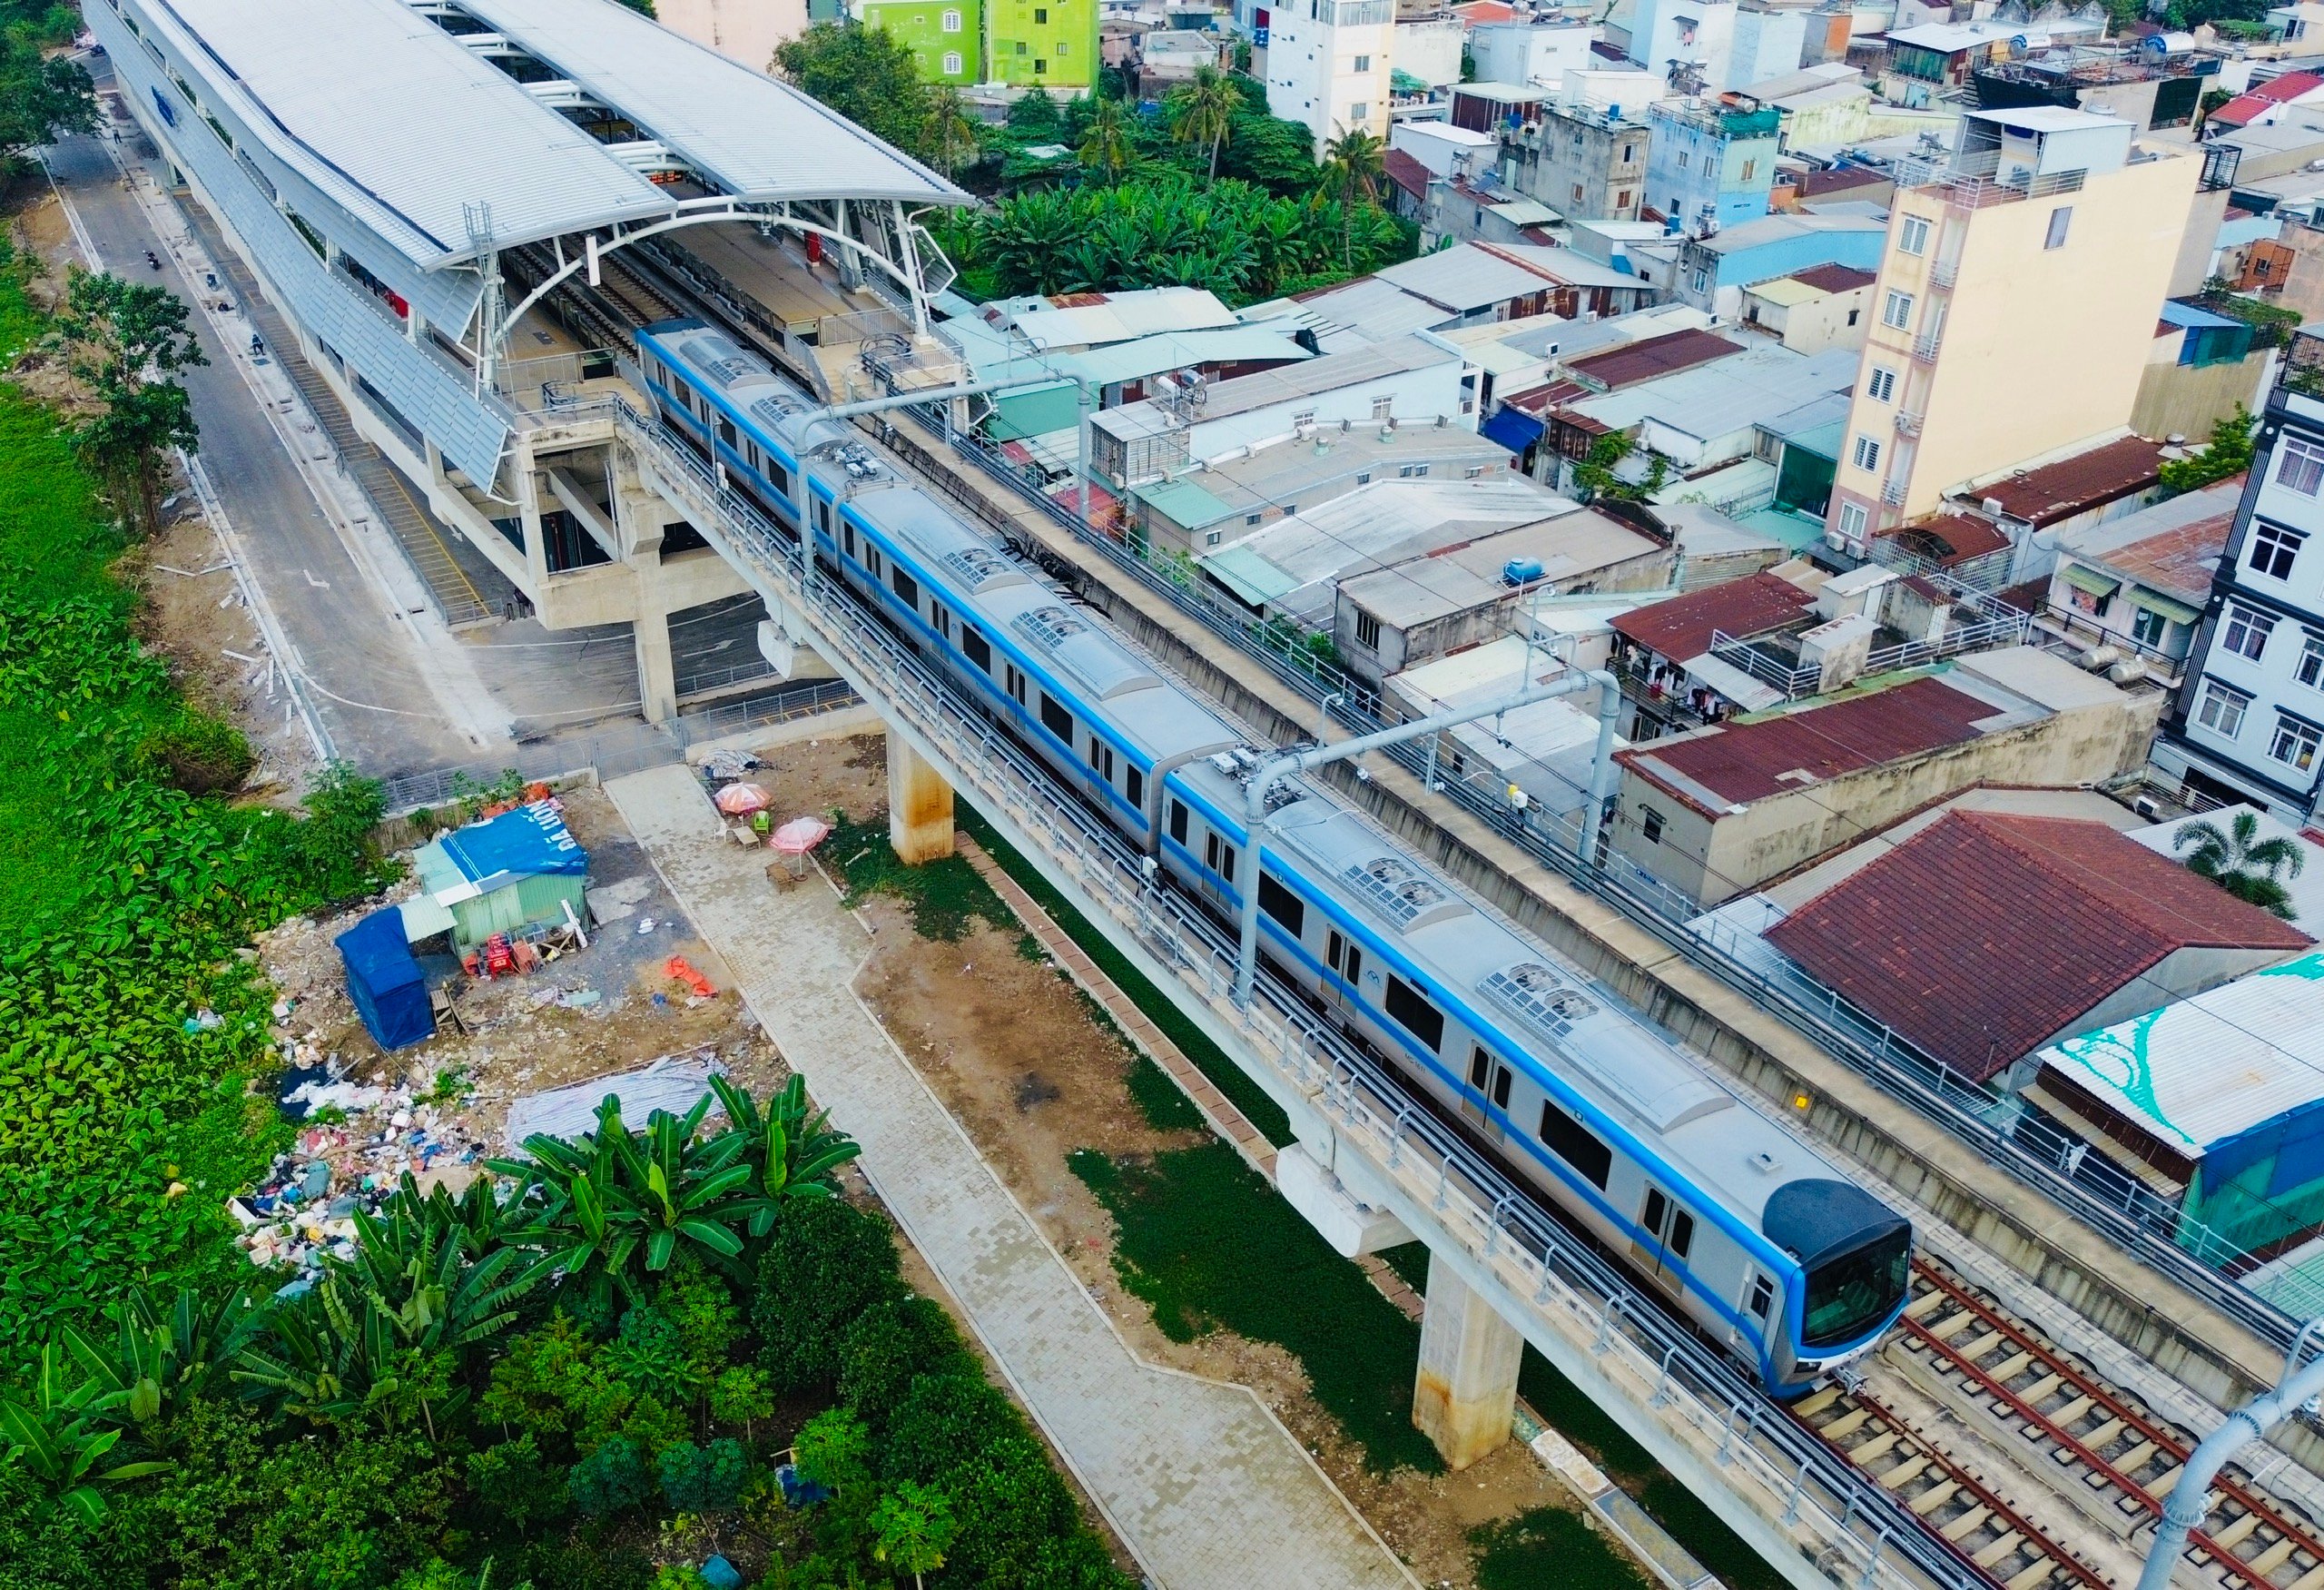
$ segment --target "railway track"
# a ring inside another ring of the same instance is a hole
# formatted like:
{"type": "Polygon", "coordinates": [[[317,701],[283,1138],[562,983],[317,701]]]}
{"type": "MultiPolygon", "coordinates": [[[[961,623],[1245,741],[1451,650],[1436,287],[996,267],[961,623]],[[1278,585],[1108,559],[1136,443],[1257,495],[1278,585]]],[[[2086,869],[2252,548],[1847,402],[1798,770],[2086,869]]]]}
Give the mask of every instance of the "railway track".
{"type": "MultiPolygon", "coordinates": [[[[681,307],[676,298],[627,260],[608,254],[600,260],[600,281],[594,285],[578,276],[567,278],[549,298],[571,333],[591,347],[627,349],[635,327],[676,318],[693,311],[681,307]]],[[[527,292],[556,272],[555,256],[543,245],[534,244],[507,251],[503,256],[504,270],[527,292]]]]}
{"type": "MultiPolygon", "coordinates": [[[[1898,1330],[1857,1386],[1819,1391],[1795,1407],[1794,1415],[1896,1496],[1988,1583],[2005,1590],[2125,1590],[2133,1582],[2155,1519],[2194,1442],[1939,1267],[1924,1260],[1915,1264],[1915,1294],[1898,1330]],[[2024,1476],[2046,1487],[2028,1496],[2024,1476]]],[[[2230,1469],[2215,1484],[2209,1527],[2194,1534],[2181,1568],[2222,1590],[2324,1590],[2324,1533],[2280,1500],[2260,1494],[2245,1474],[2230,1469]]]]}

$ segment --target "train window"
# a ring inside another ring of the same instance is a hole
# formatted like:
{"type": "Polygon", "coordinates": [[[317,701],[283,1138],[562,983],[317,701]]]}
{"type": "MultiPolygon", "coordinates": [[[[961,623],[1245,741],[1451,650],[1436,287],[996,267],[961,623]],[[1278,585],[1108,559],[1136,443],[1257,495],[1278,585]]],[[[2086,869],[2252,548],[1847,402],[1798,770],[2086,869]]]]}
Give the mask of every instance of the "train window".
{"type": "Polygon", "coordinates": [[[1168,830],[1170,839],[1181,844],[1186,843],[1188,832],[1188,811],[1183,802],[1174,799],[1169,804],[1168,830]]]}
{"type": "MultiPolygon", "coordinates": [[[[832,510],[829,502],[817,501],[816,506],[817,522],[824,534],[829,535],[832,531],[832,510]]],[[[854,557],[854,546],[852,526],[848,528],[847,544],[848,556],[854,557]]]]}
{"type": "Polygon", "coordinates": [[[920,593],[916,580],[900,566],[891,569],[891,583],[895,593],[906,605],[916,612],[918,608],[920,593]]]}
{"type": "Polygon", "coordinates": [[[776,492],[788,499],[791,492],[790,476],[784,467],[771,457],[767,457],[764,461],[764,473],[776,492]]]}
{"type": "Polygon", "coordinates": [[[1091,767],[1106,784],[1112,784],[1114,770],[1114,751],[1092,734],[1088,749],[1088,757],[1091,767]]]}
{"type": "Polygon", "coordinates": [[[939,634],[949,641],[951,637],[951,616],[947,608],[938,603],[931,602],[931,613],[933,624],[939,634]]]}
{"type": "Polygon", "coordinates": [[[1605,1189],[1610,1172],[1610,1150],[1571,1116],[1546,1101],[1542,1108],[1540,1135],[1550,1150],[1599,1189],[1605,1189]]]}
{"type": "Polygon", "coordinates": [[[716,423],[721,439],[731,448],[738,444],[738,435],[735,428],[730,420],[721,417],[716,423]]]}
{"type": "Polygon", "coordinates": [[[1304,932],[1304,902],[1275,880],[1262,872],[1258,883],[1258,900],[1261,910],[1280,923],[1292,937],[1298,938],[1304,932]]]}
{"type": "MultiPolygon", "coordinates": [[[[855,531],[852,525],[844,525],[842,530],[842,541],[844,555],[851,559],[857,558],[857,550],[855,531]]],[[[827,509],[823,515],[825,531],[829,528],[827,509]]]]}
{"type": "Polygon", "coordinates": [[[1482,1045],[1473,1045],[1469,1072],[1470,1084],[1482,1091],[1487,1083],[1491,1070],[1491,1055],[1482,1045]]]}
{"type": "Polygon", "coordinates": [[[1509,1068],[1502,1067],[1494,1077],[1492,1093],[1492,1101],[1495,1107],[1505,1109],[1508,1105],[1511,1094],[1512,1073],[1509,1068]]]}
{"type": "Polygon", "coordinates": [[[1340,933],[1334,930],[1328,933],[1326,960],[1331,971],[1339,975],[1351,985],[1360,984],[1362,954],[1360,947],[1345,940],[1340,933]]]}
{"type": "Polygon", "coordinates": [[[1143,809],[1144,775],[1138,768],[1133,766],[1126,770],[1125,785],[1126,794],[1130,805],[1143,809]]]}
{"type": "Polygon", "coordinates": [[[1662,1234],[1669,1216],[1669,1200],[1659,1189],[1649,1187],[1642,1208],[1641,1221],[1649,1239],[1659,1239],[1662,1234]]]}
{"type": "Polygon", "coordinates": [[[970,662],[989,674],[991,669],[991,656],[990,645],[980,631],[970,625],[963,624],[960,634],[960,643],[965,655],[970,662]]]}
{"type": "Polygon", "coordinates": [[[1764,1320],[1768,1317],[1773,1297],[1773,1285],[1768,1276],[1754,1274],[1747,1308],[1752,1317],[1764,1320]]]}
{"type": "Polygon", "coordinates": [[[1696,1223],[1693,1215],[1683,1210],[1678,1210],[1673,1213],[1667,1247],[1669,1255],[1684,1260],[1689,1255],[1696,1223]]]}
{"type": "Polygon", "coordinates": [[[1442,1042],[1444,1022],[1443,1014],[1421,994],[1400,978],[1392,975],[1388,978],[1385,1005],[1388,1014],[1421,1041],[1431,1051],[1436,1050],[1442,1042]]]}
{"type": "Polygon", "coordinates": [[[1206,859],[1208,868],[1230,885],[1234,881],[1237,854],[1236,848],[1225,841],[1218,834],[1206,835],[1206,859]]]}
{"type": "Polygon", "coordinates": [[[1068,710],[1057,702],[1045,691],[1040,694],[1040,716],[1043,726],[1058,738],[1070,746],[1074,737],[1074,721],[1068,710]]]}

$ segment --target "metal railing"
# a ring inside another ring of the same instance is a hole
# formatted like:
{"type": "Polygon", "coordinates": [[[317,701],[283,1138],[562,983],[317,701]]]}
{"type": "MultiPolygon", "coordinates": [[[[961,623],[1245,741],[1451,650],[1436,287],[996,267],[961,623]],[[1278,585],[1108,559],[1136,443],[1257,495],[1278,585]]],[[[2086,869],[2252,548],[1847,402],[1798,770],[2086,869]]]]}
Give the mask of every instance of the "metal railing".
{"type": "Polygon", "coordinates": [[[1276,1096],[1329,1119],[1335,1137],[1424,1224],[1435,1223],[1498,1288],[1528,1337],[1569,1359],[1591,1364],[1677,1449],[1716,1450],[1719,1473],[1735,1495],[1813,1555],[1827,1578],[1866,1590],[1912,1585],[1980,1586],[1979,1575],[1885,1489],[1772,1404],[1737,1367],[1636,1289],[1628,1279],[1413,1100],[1398,1079],[1347,1042],[1289,991],[1265,979],[1248,1008],[1232,1003],[1236,944],[1221,927],[1147,876],[1137,854],[843,590],[803,565],[799,546],[661,426],[615,398],[620,431],[650,462],[675,500],[808,619],[816,647],[878,704],[883,716],[932,749],[961,794],[1024,844],[1114,938],[1144,955],[1180,1000],[1233,1035],[1276,1096]]]}
{"type": "Polygon", "coordinates": [[[1713,630],[1709,653],[1789,697],[1813,692],[1821,676],[1821,667],[1787,664],[1754,646],[1748,639],[1736,637],[1719,630],[1713,630]]]}
{"type": "MultiPolygon", "coordinates": [[[[1833,1014],[1844,1002],[1827,989],[1807,996],[1734,955],[1721,953],[1688,928],[1699,907],[1666,887],[1648,888],[1612,865],[1596,871],[1578,865],[1569,835],[1552,834],[1534,810],[1512,814],[1503,782],[1445,781],[1440,773],[1441,792],[1502,833],[1542,864],[1615,906],[1699,966],[1784,1019],[1910,1108],[2119,1245],[2125,1252],[2279,1347],[2289,1345],[2299,1324],[2282,1306],[2243,1287],[2221,1269],[2246,1265],[2250,1257],[2181,1213],[2161,1223],[2145,1198],[2125,1191],[2119,1200],[2061,1171],[2058,1161],[1986,1120],[1995,1098],[1958,1081],[1937,1087],[1926,1080],[1939,1069],[1876,1023],[1833,1014]]],[[[940,413],[922,416],[961,454],[1037,507],[1083,545],[1217,634],[1352,732],[1370,732],[1395,721],[1376,690],[1315,657],[1289,655],[1292,638],[1204,594],[1175,571],[1168,574],[1032,488],[990,449],[946,430],[940,413]]],[[[1002,513],[907,438],[895,437],[902,450],[924,459],[923,477],[1004,538],[1021,544],[1021,534],[1002,513]]],[[[1383,753],[1418,774],[1424,768],[1423,751],[1403,746],[1383,753]]],[[[1962,600],[1993,602],[1990,597],[1961,586],[1962,600]]]]}

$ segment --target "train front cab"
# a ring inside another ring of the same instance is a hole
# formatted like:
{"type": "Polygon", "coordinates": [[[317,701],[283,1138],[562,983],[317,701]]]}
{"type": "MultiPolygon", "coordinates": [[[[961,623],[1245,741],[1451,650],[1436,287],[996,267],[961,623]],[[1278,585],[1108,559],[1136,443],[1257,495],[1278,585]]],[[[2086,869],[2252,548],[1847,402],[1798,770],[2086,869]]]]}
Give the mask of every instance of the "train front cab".
{"type": "Polygon", "coordinates": [[[1771,1389],[1787,1398],[1804,1395],[1820,1379],[1872,1349],[1902,1312],[1908,1295],[1912,1249],[1912,1225],[1851,1182],[1818,1178],[1790,1181],[1769,1196],[1762,1216],[1762,1230],[1771,1242],[1797,1257],[1801,1267],[1793,1295],[1787,1299],[1786,1340],[1771,1369],[1771,1389]]]}

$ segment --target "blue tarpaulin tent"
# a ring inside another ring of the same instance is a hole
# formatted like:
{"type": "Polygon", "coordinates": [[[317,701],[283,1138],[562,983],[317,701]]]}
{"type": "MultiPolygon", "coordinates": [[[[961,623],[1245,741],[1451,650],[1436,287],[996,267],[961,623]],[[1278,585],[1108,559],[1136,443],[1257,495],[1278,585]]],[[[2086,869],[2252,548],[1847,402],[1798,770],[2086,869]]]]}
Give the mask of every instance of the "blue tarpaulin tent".
{"type": "Polygon", "coordinates": [[[349,992],[369,1032],[383,1050],[393,1050],[426,1040],[434,1033],[433,1015],[424,977],[406,939],[402,915],[396,907],[388,907],[371,914],[335,941],[345,963],[349,992]]]}
{"type": "Polygon", "coordinates": [[[413,942],[449,931],[458,948],[471,949],[497,932],[517,933],[530,924],[577,919],[586,908],[588,858],[551,803],[540,802],[522,805],[494,818],[446,834],[413,854],[422,892],[401,906],[408,938],[413,942]]]}

